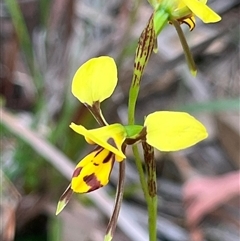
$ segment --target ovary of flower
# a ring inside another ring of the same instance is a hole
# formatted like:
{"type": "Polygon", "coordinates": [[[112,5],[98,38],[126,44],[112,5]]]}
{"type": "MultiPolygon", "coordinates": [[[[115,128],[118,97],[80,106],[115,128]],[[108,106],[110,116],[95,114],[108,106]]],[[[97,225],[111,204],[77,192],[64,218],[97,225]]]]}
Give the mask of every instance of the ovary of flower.
{"type": "Polygon", "coordinates": [[[115,159],[115,154],[104,148],[97,146],[94,150],[78,163],[73,173],[71,183],[71,189],[75,192],[80,193],[84,193],[93,191],[108,184],[110,175],[115,159]]]}
{"type": "Polygon", "coordinates": [[[120,124],[113,124],[106,126],[94,129],[88,130],[81,125],[77,125],[73,123],[71,123],[70,128],[71,128],[76,132],[84,136],[86,140],[89,144],[96,144],[102,147],[116,155],[116,161],[120,162],[124,159],[126,158],[126,157],[122,150],[122,145],[124,141],[126,138],[126,131],[124,127],[120,124]]]}
{"type": "Polygon", "coordinates": [[[177,151],[191,146],[204,139],[208,136],[206,129],[201,123],[192,116],[186,113],[182,112],[159,111],[151,114],[146,117],[144,125],[146,128],[146,139],[147,143],[161,151],[177,151]]]}
{"type": "Polygon", "coordinates": [[[117,84],[117,68],[114,59],[110,57],[106,56],[102,56],[100,57],[91,59],[86,62],[78,69],[73,78],[72,87],[72,92],[75,97],[79,99],[79,101],[88,106],[93,106],[94,102],[101,102],[111,96],[117,84]]]}

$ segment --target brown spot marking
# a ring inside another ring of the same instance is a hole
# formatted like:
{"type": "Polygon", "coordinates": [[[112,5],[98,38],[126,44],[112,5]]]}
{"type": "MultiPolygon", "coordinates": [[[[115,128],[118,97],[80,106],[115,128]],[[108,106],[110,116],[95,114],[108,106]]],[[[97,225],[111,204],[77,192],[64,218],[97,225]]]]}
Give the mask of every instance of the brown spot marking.
{"type": "Polygon", "coordinates": [[[100,185],[100,186],[96,188],[94,187],[91,188],[87,191],[90,192],[91,192],[104,186],[102,185],[100,185]]]}
{"type": "Polygon", "coordinates": [[[142,39],[141,42],[141,51],[139,56],[140,58],[144,57],[145,61],[148,61],[149,58],[154,46],[155,33],[153,25],[153,17],[152,15],[146,27],[142,33],[140,37],[142,39]]]}
{"type": "Polygon", "coordinates": [[[74,171],[72,177],[78,177],[82,169],[82,167],[77,167],[74,171]]]}
{"type": "Polygon", "coordinates": [[[95,157],[99,155],[104,148],[103,148],[99,146],[101,148],[96,148],[95,151],[97,151],[94,156],[95,157]]]}
{"type": "Polygon", "coordinates": [[[152,15],[149,20],[148,24],[147,25],[141,34],[139,39],[135,57],[134,69],[135,70],[133,71],[138,73],[134,74],[132,84],[133,82],[133,86],[135,86],[139,85],[140,79],[146,65],[153,50],[155,43],[156,39],[153,20],[153,15],[152,15]],[[143,63],[141,63],[139,62],[139,60],[140,58],[143,63]]]}
{"type": "Polygon", "coordinates": [[[83,180],[89,187],[90,185],[90,189],[87,191],[89,192],[93,191],[103,186],[101,184],[94,173],[93,173],[89,175],[88,175],[83,178],[83,180]]]}
{"type": "Polygon", "coordinates": [[[111,152],[109,152],[109,153],[104,159],[102,163],[108,163],[112,158],[114,154],[111,152]]]}
{"type": "Polygon", "coordinates": [[[95,163],[92,164],[95,166],[99,166],[99,164],[95,163]]]}
{"type": "Polygon", "coordinates": [[[135,74],[134,73],[133,82],[133,86],[135,86],[139,85],[138,78],[139,77],[135,74]]]}
{"type": "Polygon", "coordinates": [[[139,70],[141,70],[140,65],[141,67],[140,62],[137,62],[137,64],[136,68],[139,70]]]}

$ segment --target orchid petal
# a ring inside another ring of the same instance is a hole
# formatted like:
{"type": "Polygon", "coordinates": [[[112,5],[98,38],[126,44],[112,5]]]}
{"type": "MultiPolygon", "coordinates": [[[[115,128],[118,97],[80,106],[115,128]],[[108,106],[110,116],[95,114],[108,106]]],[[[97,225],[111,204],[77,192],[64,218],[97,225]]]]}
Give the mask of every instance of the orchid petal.
{"type": "Polygon", "coordinates": [[[158,149],[162,151],[175,151],[183,149],[191,146],[204,139],[208,136],[207,132],[204,126],[197,120],[192,116],[186,113],[182,112],[158,111],[160,112],[155,112],[147,116],[144,124],[146,128],[147,133],[146,138],[147,143],[158,149]]]}

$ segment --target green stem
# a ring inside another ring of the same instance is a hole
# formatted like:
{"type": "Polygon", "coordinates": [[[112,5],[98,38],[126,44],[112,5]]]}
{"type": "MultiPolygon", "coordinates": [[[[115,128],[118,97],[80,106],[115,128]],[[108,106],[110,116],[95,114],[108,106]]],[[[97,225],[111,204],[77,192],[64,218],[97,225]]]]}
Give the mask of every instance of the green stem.
{"type": "Polygon", "coordinates": [[[148,214],[149,232],[149,240],[152,241],[156,241],[157,239],[157,195],[153,196],[155,197],[150,197],[150,200],[148,206],[148,214]]]}
{"type": "Polygon", "coordinates": [[[137,145],[133,145],[132,148],[135,159],[136,166],[139,174],[139,177],[141,185],[144,195],[145,199],[147,203],[147,206],[150,206],[148,205],[150,202],[150,198],[148,190],[147,182],[146,181],[141,159],[137,145]]]}
{"type": "MultiPolygon", "coordinates": [[[[140,36],[136,52],[133,75],[131,86],[129,92],[128,115],[128,125],[134,125],[135,121],[135,109],[139,91],[141,78],[146,65],[155,46],[156,42],[156,32],[158,35],[163,28],[166,24],[168,15],[163,11],[158,11],[151,16],[147,25],[140,36]]],[[[134,144],[132,148],[135,159],[136,165],[139,175],[141,185],[147,205],[148,209],[149,221],[149,241],[156,241],[157,236],[156,233],[157,204],[157,195],[151,196],[151,191],[146,181],[145,175],[143,170],[141,158],[137,146],[134,144]]]]}

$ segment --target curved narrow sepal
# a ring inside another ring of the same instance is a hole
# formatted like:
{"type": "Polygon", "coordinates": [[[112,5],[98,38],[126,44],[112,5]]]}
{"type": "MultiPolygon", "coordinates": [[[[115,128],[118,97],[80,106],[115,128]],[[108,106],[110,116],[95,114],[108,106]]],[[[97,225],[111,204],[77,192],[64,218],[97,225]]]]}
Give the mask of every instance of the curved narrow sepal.
{"type": "Polygon", "coordinates": [[[188,44],[186,40],[183,32],[180,26],[180,25],[179,21],[173,19],[171,21],[175,28],[179,37],[184,52],[185,58],[187,62],[189,70],[192,75],[192,76],[196,77],[197,73],[197,69],[191,52],[189,48],[188,44]]]}
{"type": "Polygon", "coordinates": [[[58,203],[56,211],[56,215],[57,215],[62,211],[69,201],[72,195],[73,191],[71,188],[71,186],[69,185],[60,198],[58,203]]]}

